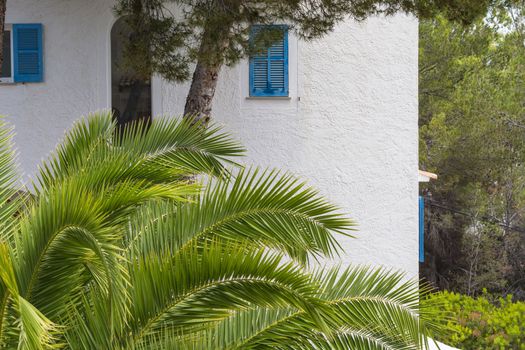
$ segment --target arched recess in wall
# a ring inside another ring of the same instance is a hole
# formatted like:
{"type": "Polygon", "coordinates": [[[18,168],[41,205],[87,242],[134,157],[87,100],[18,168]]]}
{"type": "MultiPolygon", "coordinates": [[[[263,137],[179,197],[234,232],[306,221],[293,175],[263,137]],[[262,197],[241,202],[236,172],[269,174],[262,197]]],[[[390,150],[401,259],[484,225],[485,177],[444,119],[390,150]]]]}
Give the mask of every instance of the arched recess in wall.
{"type": "Polygon", "coordinates": [[[152,113],[152,100],[151,79],[142,77],[135,71],[125,65],[124,58],[124,47],[127,40],[133,40],[133,33],[131,29],[127,24],[124,18],[120,18],[113,25],[111,31],[111,95],[112,111],[119,125],[123,125],[131,121],[142,119],[150,120],[152,113]]]}

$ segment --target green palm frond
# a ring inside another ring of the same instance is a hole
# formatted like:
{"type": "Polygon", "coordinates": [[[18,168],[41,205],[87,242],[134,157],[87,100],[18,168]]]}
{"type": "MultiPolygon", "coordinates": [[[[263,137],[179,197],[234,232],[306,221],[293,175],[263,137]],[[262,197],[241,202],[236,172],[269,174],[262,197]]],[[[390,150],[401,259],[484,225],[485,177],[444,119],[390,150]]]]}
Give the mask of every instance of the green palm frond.
{"type": "Polygon", "coordinates": [[[21,187],[15,153],[12,146],[13,128],[9,126],[0,115],[0,242],[9,242],[14,226],[18,222],[12,218],[20,208],[24,200],[24,192],[21,191],[21,187]]]}
{"type": "Polygon", "coordinates": [[[4,344],[5,339],[7,335],[5,334],[9,331],[8,327],[9,317],[9,304],[13,295],[17,295],[17,288],[18,288],[10,254],[9,248],[6,243],[0,242],[0,345],[4,344]]]}
{"type": "Polygon", "coordinates": [[[384,270],[359,267],[312,271],[309,265],[312,261],[337,256],[340,250],[336,235],[349,235],[354,224],[316,191],[290,174],[270,170],[240,169],[231,158],[243,154],[243,148],[217,127],[203,128],[182,119],[159,119],[147,124],[136,123],[118,130],[109,113],[99,113],[77,122],[48,161],[43,164],[30,197],[23,197],[7,202],[16,193],[18,180],[10,143],[11,131],[0,121],[0,198],[0,348],[48,349],[61,347],[72,349],[306,349],[422,349],[429,335],[437,329],[433,314],[418,305],[419,291],[417,282],[408,282],[402,274],[384,270]]]}
{"type": "Polygon", "coordinates": [[[396,342],[392,342],[388,339],[379,337],[375,334],[349,328],[340,331],[333,337],[327,337],[322,334],[317,334],[307,339],[299,338],[297,342],[293,344],[274,347],[277,349],[301,350],[306,348],[315,350],[320,349],[341,350],[356,349],[379,350],[401,350],[418,349],[418,347],[411,346],[407,347],[396,342]]]}
{"type": "Polygon", "coordinates": [[[9,330],[8,321],[9,323],[9,306],[10,298],[9,300],[10,295],[6,286],[3,281],[0,281],[0,345],[6,344],[5,337],[6,339],[6,334],[9,330]]]}
{"type": "Polygon", "coordinates": [[[420,295],[426,289],[420,290],[416,282],[406,281],[402,273],[392,273],[381,268],[359,267],[351,267],[343,270],[336,268],[321,271],[313,276],[314,284],[319,286],[316,296],[331,308],[331,312],[324,313],[327,322],[333,331],[331,336],[320,331],[305,312],[297,308],[268,307],[245,310],[240,310],[220,322],[213,328],[204,331],[195,339],[187,339],[179,337],[178,341],[186,347],[191,343],[193,348],[198,349],[214,348],[229,349],[302,349],[307,348],[322,349],[421,349],[428,345],[428,338],[438,327],[439,316],[420,308],[418,302],[420,295]]]}
{"type": "Polygon", "coordinates": [[[17,288],[16,280],[11,259],[9,246],[12,245],[13,235],[19,224],[16,215],[21,209],[26,197],[25,193],[21,189],[21,185],[16,162],[16,155],[12,143],[12,139],[14,135],[12,127],[7,123],[3,117],[0,117],[0,347],[11,332],[11,337],[16,336],[8,324],[13,324],[12,310],[13,296],[16,296],[17,288]]]}
{"type": "Polygon", "coordinates": [[[19,324],[20,332],[18,346],[19,349],[37,350],[44,349],[57,349],[62,348],[64,344],[60,344],[58,341],[58,336],[61,332],[60,328],[46,317],[37,309],[23,298],[18,296],[19,324]]]}
{"type": "Polygon", "coordinates": [[[426,342],[426,337],[440,329],[440,317],[426,308],[420,307],[419,300],[423,294],[430,293],[430,288],[416,280],[409,280],[404,273],[389,270],[382,268],[375,268],[363,266],[357,266],[344,269],[336,268],[321,270],[313,278],[322,284],[320,298],[327,301],[332,305],[345,323],[357,329],[366,329],[397,337],[401,336],[407,343],[421,344],[426,342]],[[372,324],[374,329],[367,328],[372,324]]]}
{"type": "Polygon", "coordinates": [[[235,310],[250,308],[254,305],[265,306],[293,306],[299,308],[312,317],[320,326],[324,326],[324,320],[321,315],[327,309],[319,303],[315,296],[315,286],[296,264],[284,263],[281,256],[261,250],[253,250],[248,247],[231,246],[218,243],[211,243],[203,247],[194,246],[167,259],[152,258],[145,261],[139,261],[132,267],[132,283],[134,287],[132,301],[134,307],[133,318],[144,321],[138,327],[141,336],[153,331],[163,330],[167,327],[177,327],[181,332],[186,327],[204,326],[208,323],[216,322],[228,317],[235,310]],[[174,265],[178,268],[170,269],[174,265]]]}
{"type": "Polygon", "coordinates": [[[133,222],[132,235],[130,245],[144,254],[157,251],[161,251],[173,253],[194,242],[205,241],[213,237],[217,237],[238,242],[249,241],[254,245],[268,247],[285,253],[290,257],[302,263],[306,262],[309,256],[320,257],[331,257],[339,252],[339,246],[333,234],[347,234],[353,227],[353,222],[338,212],[337,208],[329,203],[313,189],[289,174],[282,174],[277,171],[262,171],[256,170],[241,170],[232,182],[220,181],[210,184],[199,198],[190,203],[181,204],[158,208],[158,202],[144,209],[143,213],[139,212],[133,222]]]}
{"type": "Polygon", "coordinates": [[[141,122],[132,124],[119,133],[110,113],[99,113],[82,119],[76,123],[50,159],[42,165],[37,181],[42,188],[50,187],[53,183],[71,176],[82,176],[93,186],[102,183],[108,184],[124,180],[147,180],[153,183],[171,183],[179,180],[185,176],[203,173],[215,175],[225,174],[224,162],[235,164],[230,157],[243,155],[244,149],[216,126],[206,129],[193,125],[184,119],[176,119],[162,118],[154,120],[151,125],[141,122]]]}
{"type": "Polygon", "coordinates": [[[36,308],[23,298],[19,293],[12,257],[9,248],[6,244],[0,244],[0,345],[10,337],[18,342],[18,349],[51,349],[60,347],[57,336],[60,332],[60,328],[46,317],[36,308]],[[11,334],[5,334],[9,332],[6,328],[10,326],[16,326],[16,331],[10,330],[11,334]],[[12,314],[16,314],[15,319],[12,314]]]}
{"type": "MultiPolygon", "coordinates": [[[[77,281],[74,277],[79,273],[84,261],[91,259],[98,259],[105,262],[101,264],[109,268],[108,256],[112,256],[115,261],[119,254],[115,244],[119,238],[118,231],[123,232],[110,221],[106,220],[107,213],[102,210],[102,203],[96,195],[83,189],[74,183],[65,184],[54,190],[49,190],[46,195],[41,195],[38,200],[24,216],[20,231],[16,236],[16,255],[18,271],[17,272],[21,293],[32,302],[34,293],[37,307],[45,307],[47,312],[56,309],[60,309],[64,298],[68,297],[67,292],[76,287],[77,281]],[[39,293],[47,293],[47,298],[39,293]]],[[[109,284],[111,278],[107,274],[105,285],[109,284]]]]}
{"type": "Polygon", "coordinates": [[[244,155],[244,149],[238,142],[233,140],[228,134],[221,132],[221,127],[214,125],[203,128],[186,119],[162,118],[156,120],[148,127],[147,132],[141,133],[139,138],[137,129],[143,129],[144,125],[138,123],[126,130],[118,141],[122,148],[132,150],[143,159],[145,164],[153,164],[157,167],[163,167],[167,169],[175,169],[180,168],[191,174],[203,173],[217,175],[221,174],[225,171],[224,164],[239,165],[230,158],[244,155]]]}
{"type": "Polygon", "coordinates": [[[124,347],[115,339],[119,337],[123,338],[129,335],[125,333],[125,328],[118,329],[114,327],[107,321],[111,314],[111,305],[107,303],[101,302],[98,300],[104,300],[104,296],[98,289],[87,289],[78,302],[73,304],[70,308],[66,318],[61,321],[69,326],[65,331],[65,339],[69,349],[124,349],[124,347]]]}

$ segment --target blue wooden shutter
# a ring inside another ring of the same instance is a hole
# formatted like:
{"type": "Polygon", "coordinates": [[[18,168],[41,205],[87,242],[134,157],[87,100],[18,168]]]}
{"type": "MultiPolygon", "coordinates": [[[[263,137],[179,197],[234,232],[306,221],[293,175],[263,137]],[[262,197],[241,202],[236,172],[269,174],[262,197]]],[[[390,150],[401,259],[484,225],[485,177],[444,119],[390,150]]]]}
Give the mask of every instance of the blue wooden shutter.
{"type": "MultiPolygon", "coordinates": [[[[288,96],[288,30],[286,26],[273,26],[282,29],[282,36],[267,49],[264,52],[250,56],[250,96],[288,96]]],[[[256,34],[258,30],[264,30],[264,26],[254,26],[252,29],[252,36],[256,34]]]]}
{"type": "Polygon", "coordinates": [[[39,82],[43,81],[43,61],[42,28],[42,24],[13,24],[13,43],[14,65],[14,82],[39,82]]]}
{"type": "Polygon", "coordinates": [[[424,248],[424,198],[423,196],[419,196],[419,262],[424,262],[425,259],[424,248]]]}

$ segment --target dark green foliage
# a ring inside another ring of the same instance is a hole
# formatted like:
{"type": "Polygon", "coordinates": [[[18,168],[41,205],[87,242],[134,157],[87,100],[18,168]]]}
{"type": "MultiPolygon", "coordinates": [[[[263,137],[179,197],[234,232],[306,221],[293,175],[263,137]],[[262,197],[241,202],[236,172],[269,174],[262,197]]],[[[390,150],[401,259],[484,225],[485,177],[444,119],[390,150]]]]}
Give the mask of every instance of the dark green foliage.
{"type": "Polygon", "coordinates": [[[116,9],[117,15],[126,16],[127,23],[132,29],[133,35],[129,38],[122,38],[126,43],[124,56],[126,65],[132,68],[139,74],[148,79],[154,72],[162,75],[165,79],[173,81],[181,81],[186,79],[189,74],[189,60],[180,50],[188,37],[189,33],[184,24],[176,22],[174,17],[165,14],[166,10],[162,5],[162,0],[152,1],[152,5],[144,6],[139,1],[127,0],[119,2],[116,9]],[[169,66],[165,62],[170,62],[169,66]]]}
{"type": "Polygon", "coordinates": [[[213,100],[222,65],[232,66],[255,50],[270,45],[274,39],[269,33],[256,40],[262,45],[250,45],[250,29],[253,24],[286,24],[295,35],[304,40],[311,40],[321,37],[334,29],[335,25],[347,18],[361,20],[378,15],[392,15],[400,12],[428,19],[441,12],[446,18],[463,23],[469,23],[484,15],[495,0],[290,0],[116,0],[115,12],[119,16],[125,16],[135,35],[125,46],[125,54],[128,66],[144,77],[149,77],[156,73],[168,80],[180,82],[190,79],[190,63],[196,63],[185,105],[184,114],[195,122],[206,124],[210,119],[213,100]]]}
{"type": "Polygon", "coordinates": [[[450,318],[446,325],[453,331],[437,337],[437,341],[466,350],[495,350],[508,349],[521,350],[525,349],[525,302],[513,302],[510,295],[506,298],[498,298],[494,301],[488,294],[475,298],[449,292],[442,292],[433,295],[429,298],[423,301],[423,304],[431,303],[433,308],[438,307],[446,312],[450,318]]]}
{"type": "Polygon", "coordinates": [[[469,27],[461,27],[442,18],[422,22],[420,28],[420,163],[423,168],[440,174],[438,181],[427,184],[421,190],[427,197],[427,260],[423,268],[423,275],[437,286],[476,296],[485,286],[491,293],[512,294],[521,299],[525,297],[525,180],[525,106],[523,102],[523,88],[525,80],[525,57],[523,17],[523,6],[509,7],[501,3],[484,19],[469,27]]]}
{"type": "Polygon", "coordinates": [[[156,72],[171,81],[183,81],[189,78],[189,64],[196,61],[203,62],[211,66],[226,64],[233,65],[250,52],[249,33],[251,24],[264,24],[285,23],[302,39],[309,40],[321,37],[332,30],[337,23],[348,17],[358,20],[380,14],[391,15],[398,12],[410,13],[422,18],[434,17],[438,12],[443,12],[447,18],[464,23],[468,23],[485,13],[491,0],[360,0],[356,1],[342,0],[220,0],[117,0],[115,10],[118,16],[128,16],[128,22],[136,33],[127,48],[128,64],[147,77],[156,72]]]}

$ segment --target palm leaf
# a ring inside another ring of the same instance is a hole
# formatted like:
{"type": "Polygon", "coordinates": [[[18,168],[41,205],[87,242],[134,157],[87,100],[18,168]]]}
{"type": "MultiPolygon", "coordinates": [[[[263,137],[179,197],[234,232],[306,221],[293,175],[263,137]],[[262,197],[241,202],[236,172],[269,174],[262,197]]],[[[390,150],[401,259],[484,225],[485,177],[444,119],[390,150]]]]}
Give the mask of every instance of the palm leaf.
{"type": "Polygon", "coordinates": [[[57,342],[60,328],[48,319],[37,309],[23,298],[19,296],[18,301],[18,308],[20,316],[19,321],[20,333],[18,345],[18,349],[38,350],[45,349],[57,349],[62,347],[64,345],[57,342]]]}
{"type": "Polygon", "coordinates": [[[18,349],[46,349],[57,348],[61,346],[56,342],[59,329],[55,324],[48,319],[37,309],[22,297],[19,294],[18,286],[13,265],[12,256],[7,245],[0,243],[0,312],[0,346],[6,338],[3,333],[4,325],[9,325],[8,315],[11,308],[16,310],[17,318],[15,322],[11,321],[11,324],[18,323],[18,332],[14,332],[18,337],[18,349]],[[7,305],[10,300],[12,305],[7,305]]]}
{"type": "Polygon", "coordinates": [[[100,183],[108,183],[125,179],[148,180],[157,183],[178,181],[182,176],[204,173],[219,175],[224,173],[225,169],[222,162],[231,162],[230,157],[243,155],[244,149],[226,134],[220,132],[220,128],[215,126],[206,129],[200,128],[183,119],[174,119],[162,118],[156,119],[149,125],[140,122],[126,126],[120,134],[109,113],[98,113],[82,119],[76,123],[48,161],[43,164],[37,181],[41,187],[45,188],[62,179],[80,174],[84,174],[91,179],[90,183],[95,186],[100,183]]]}
{"type": "Polygon", "coordinates": [[[242,154],[243,148],[216,127],[204,128],[181,119],[158,119],[149,124],[137,123],[118,130],[109,113],[99,113],[77,122],[51,157],[41,168],[32,197],[7,202],[15,192],[17,181],[13,153],[9,144],[12,133],[0,122],[0,178],[5,180],[0,189],[0,290],[0,347],[38,349],[64,347],[78,349],[233,349],[237,348],[316,349],[420,349],[426,345],[428,335],[437,329],[433,314],[419,306],[418,282],[407,282],[402,274],[384,270],[359,267],[311,271],[305,267],[314,259],[337,256],[339,250],[336,235],[348,235],[354,224],[316,191],[289,174],[262,170],[238,170],[231,158],[242,154]]]}
{"type": "Polygon", "coordinates": [[[130,270],[133,289],[132,303],[134,308],[132,312],[134,320],[141,320],[137,326],[139,338],[161,331],[168,327],[174,327],[182,331],[187,327],[191,329],[229,317],[232,310],[249,308],[253,305],[268,306],[293,306],[305,311],[320,327],[324,326],[323,308],[314,296],[316,288],[294,263],[284,263],[281,256],[236,245],[212,243],[203,247],[194,245],[191,249],[182,251],[170,258],[152,257],[146,260],[138,260],[130,270]]]}
{"type": "Polygon", "coordinates": [[[194,337],[179,337],[174,339],[184,347],[192,347],[196,349],[214,348],[231,349],[263,349],[267,348],[286,349],[420,349],[428,347],[428,337],[437,329],[441,315],[429,312],[419,307],[418,301],[421,291],[417,286],[417,282],[406,281],[403,274],[390,272],[380,268],[373,269],[368,267],[351,267],[344,270],[337,268],[322,271],[313,276],[316,285],[320,285],[317,296],[332,308],[332,312],[325,313],[326,321],[334,332],[331,337],[319,330],[309,316],[297,308],[267,307],[238,311],[211,328],[194,337]]]}
{"type": "Polygon", "coordinates": [[[14,215],[20,210],[20,206],[23,202],[25,194],[21,191],[21,187],[15,153],[12,146],[13,130],[0,115],[0,242],[9,242],[15,225],[17,221],[13,219],[14,215]]]}
{"type": "Polygon", "coordinates": [[[193,242],[205,241],[214,236],[238,242],[250,241],[253,245],[268,247],[282,252],[302,263],[307,262],[309,255],[316,257],[331,257],[340,250],[334,234],[347,234],[352,228],[354,223],[336,211],[336,207],[330,204],[314,190],[290,175],[272,171],[262,171],[256,170],[250,171],[241,170],[232,183],[223,179],[210,184],[200,197],[189,203],[171,205],[154,203],[136,215],[129,239],[131,247],[145,254],[157,251],[174,253],[193,242]]]}

